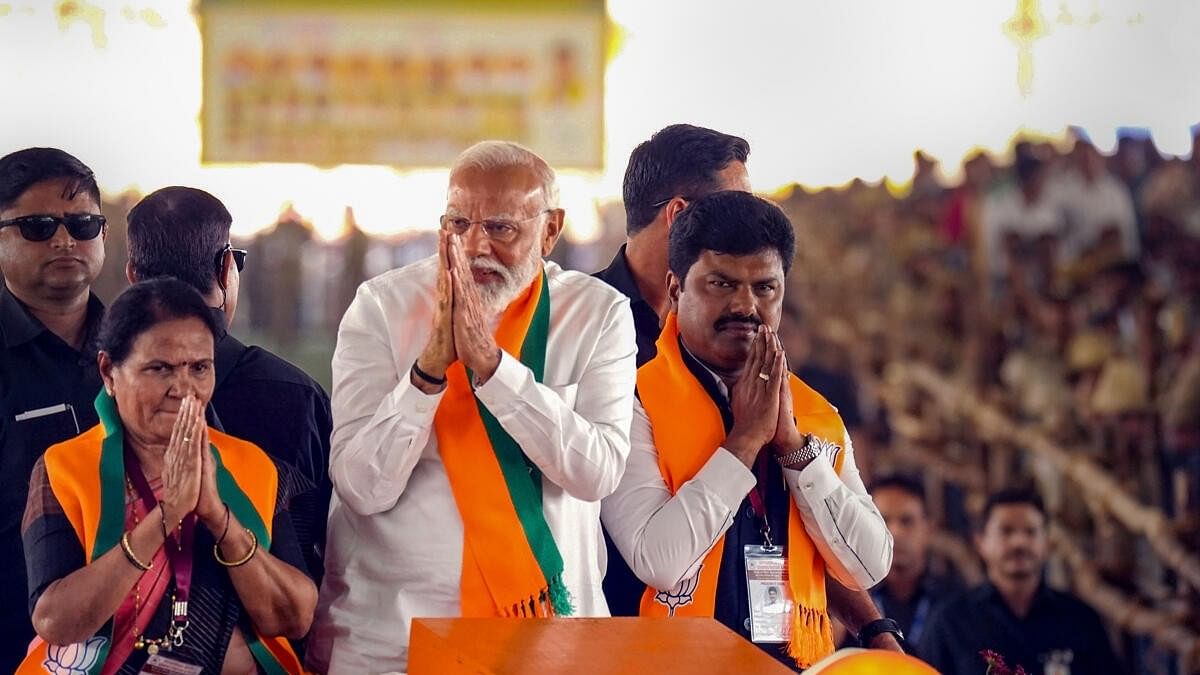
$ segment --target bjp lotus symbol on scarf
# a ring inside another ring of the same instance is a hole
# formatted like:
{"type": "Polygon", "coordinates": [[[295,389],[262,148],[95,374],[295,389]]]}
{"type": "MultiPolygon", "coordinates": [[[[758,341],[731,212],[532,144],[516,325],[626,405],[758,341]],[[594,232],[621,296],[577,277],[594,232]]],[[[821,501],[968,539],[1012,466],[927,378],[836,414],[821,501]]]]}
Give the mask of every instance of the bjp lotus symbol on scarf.
{"type": "Polygon", "coordinates": [[[108,638],[97,636],[89,639],[85,642],[65,646],[49,645],[47,651],[47,658],[43,664],[47,672],[53,675],[86,675],[95,665],[108,638]]]}
{"type": "Polygon", "coordinates": [[[668,607],[669,612],[668,616],[674,616],[677,607],[688,605],[693,602],[693,595],[698,585],[700,574],[699,568],[694,575],[680,582],[675,588],[668,591],[658,591],[654,597],[655,601],[668,607]]]}

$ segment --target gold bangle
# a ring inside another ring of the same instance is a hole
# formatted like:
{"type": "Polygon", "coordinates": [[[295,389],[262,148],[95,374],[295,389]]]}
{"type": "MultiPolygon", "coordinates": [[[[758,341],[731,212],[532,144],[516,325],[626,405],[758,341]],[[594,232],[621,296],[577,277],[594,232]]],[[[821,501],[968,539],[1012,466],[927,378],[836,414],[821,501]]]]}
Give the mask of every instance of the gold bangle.
{"type": "Polygon", "coordinates": [[[150,571],[153,567],[153,563],[144,563],[137,558],[131,547],[129,540],[130,532],[126,530],[121,539],[121,546],[127,560],[134,566],[143,571],[150,571]]]}
{"type": "Polygon", "coordinates": [[[241,559],[237,561],[227,561],[222,558],[220,552],[219,545],[214,545],[213,550],[213,555],[217,562],[226,567],[238,567],[247,563],[256,554],[258,547],[258,541],[256,535],[246,527],[245,531],[251,536],[252,546],[249,552],[241,559]]]}

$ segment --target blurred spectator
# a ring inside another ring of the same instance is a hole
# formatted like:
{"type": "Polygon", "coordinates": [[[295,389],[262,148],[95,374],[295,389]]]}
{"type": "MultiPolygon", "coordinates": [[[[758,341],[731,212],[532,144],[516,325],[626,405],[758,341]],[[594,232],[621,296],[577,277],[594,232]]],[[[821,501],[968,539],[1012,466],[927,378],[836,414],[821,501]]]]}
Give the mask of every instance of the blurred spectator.
{"type": "Polygon", "coordinates": [[[1067,221],[1067,228],[1063,243],[1064,258],[1069,261],[1075,260],[1102,243],[1107,232],[1116,235],[1124,257],[1132,259],[1139,255],[1141,246],[1133,200],[1128,187],[1108,171],[1103,155],[1088,141],[1080,139],[1071,155],[1072,162],[1069,170],[1059,178],[1055,186],[1057,198],[1062,200],[1067,221]]]}
{"type": "Polygon", "coordinates": [[[1165,493],[1163,502],[1167,513],[1181,520],[1186,527],[1194,532],[1197,528],[1197,516],[1200,512],[1200,352],[1188,359],[1180,369],[1171,387],[1164,397],[1162,407],[1163,429],[1164,433],[1163,464],[1165,493]]]}
{"type": "Polygon", "coordinates": [[[1004,275],[1007,269],[1007,259],[1013,255],[1015,249],[1043,234],[1059,235],[1063,232],[1064,218],[1060,203],[1046,190],[1047,172],[1044,160],[1027,151],[1018,153],[1014,166],[1015,183],[988,196],[983,205],[982,225],[988,274],[993,280],[1004,275]]]}
{"type": "Polygon", "coordinates": [[[940,561],[930,560],[930,541],[933,533],[927,510],[923,485],[912,478],[897,473],[876,479],[870,491],[892,535],[894,543],[892,568],[883,583],[871,589],[871,595],[883,614],[897,621],[905,635],[909,653],[917,650],[932,611],[961,589],[961,584],[954,575],[947,573],[940,561]]]}
{"type": "Polygon", "coordinates": [[[1022,666],[1031,675],[1057,675],[1064,672],[1105,674],[1125,672],[1112,649],[1106,630],[1095,611],[1071,594],[1049,589],[1042,579],[1049,546],[1047,520],[1040,497],[1030,491],[1009,488],[991,495],[984,508],[975,545],[986,567],[987,582],[961,594],[934,612],[920,644],[921,655],[944,675],[984,674],[988,668],[980,653],[988,649],[1002,656],[1010,667],[1022,666]]]}

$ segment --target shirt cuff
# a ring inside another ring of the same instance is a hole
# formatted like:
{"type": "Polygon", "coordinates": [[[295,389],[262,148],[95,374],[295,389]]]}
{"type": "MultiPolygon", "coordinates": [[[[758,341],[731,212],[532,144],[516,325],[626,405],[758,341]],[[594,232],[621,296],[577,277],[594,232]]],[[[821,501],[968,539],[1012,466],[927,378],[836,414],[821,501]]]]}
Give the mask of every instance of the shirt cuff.
{"type": "Polygon", "coordinates": [[[484,384],[474,389],[475,393],[484,404],[493,412],[514,401],[526,379],[532,374],[525,365],[502,349],[500,362],[496,370],[484,384]]]}
{"type": "Polygon", "coordinates": [[[427,394],[413,384],[411,380],[412,376],[411,369],[403,374],[400,381],[390,394],[392,404],[391,409],[400,414],[405,422],[414,422],[411,426],[418,427],[427,426],[427,421],[433,418],[440,403],[440,400],[446,391],[446,387],[434,394],[427,394]]]}
{"type": "Polygon", "coordinates": [[[784,469],[786,483],[810,505],[821,503],[841,485],[841,480],[827,457],[823,453],[802,470],[784,469]]]}
{"type": "Polygon", "coordinates": [[[757,480],[754,473],[739,459],[723,447],[719,448],[694,477],[693,480],[703,484],[706,489],[728,506],[730,512],[736,512],[748,493],[755,487],[757,480]]]}

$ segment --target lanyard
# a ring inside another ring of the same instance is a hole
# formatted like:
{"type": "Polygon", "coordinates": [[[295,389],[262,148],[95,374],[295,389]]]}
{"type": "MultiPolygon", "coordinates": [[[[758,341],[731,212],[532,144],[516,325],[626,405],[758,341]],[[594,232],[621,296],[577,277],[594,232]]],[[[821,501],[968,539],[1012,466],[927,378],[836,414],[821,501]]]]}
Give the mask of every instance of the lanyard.
{"type": "Polygon", "coordinates": [[[764,540],[764,548],[774,550],[775,546],[771,536],[771,530],[765,505],[765,487],[768,481],[765,451],[760,451],[755,461],[756,485],[748,495],[752,513],[760,522],[760,531],[764,540]]]}
{"type": "MultiPolygon", "coordinates": [[[[174,574],[175,582],[175,590],[170,633],[174,646],[181,646],[183,642],[183,631],[188,627],[188,601],[192,577],[193,559],[192,552],[196,522],[196,515],[188,514],[176,532],[169,534],[164,544],[165,551],[174,574]]],[[[125,457],[126,470],[132,485],[143,503],[148,514],[156,509],[158,502],[141,468],[137,456],[126,446],[125,457]]]]}

